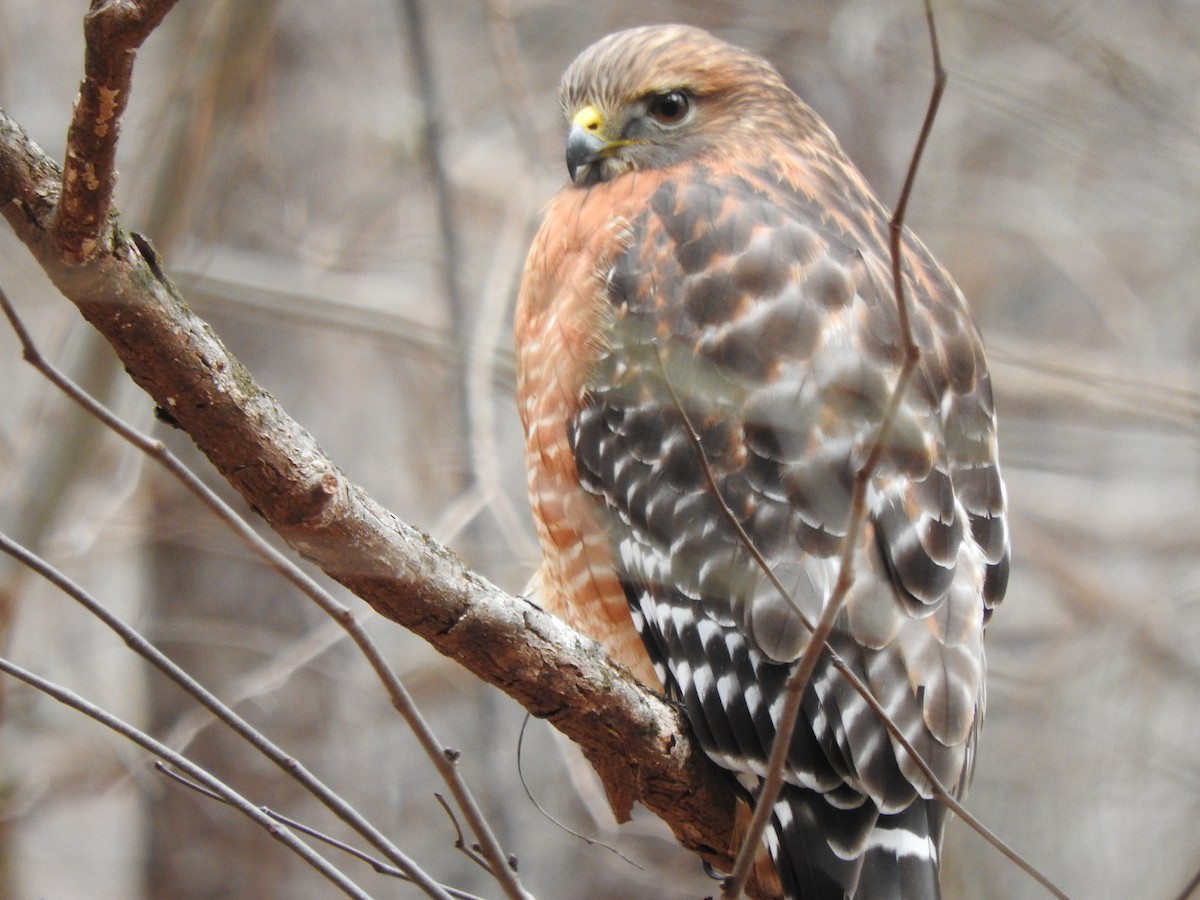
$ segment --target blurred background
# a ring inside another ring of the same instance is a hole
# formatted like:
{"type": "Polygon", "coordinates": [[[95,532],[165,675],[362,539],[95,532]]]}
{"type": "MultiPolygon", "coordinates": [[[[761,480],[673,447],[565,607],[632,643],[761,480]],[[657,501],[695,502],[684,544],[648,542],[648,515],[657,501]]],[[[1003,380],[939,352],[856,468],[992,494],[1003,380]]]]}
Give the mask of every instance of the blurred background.
{"type": "MultiPolygon", "coordinates": [[[[895,201],[930,90],[928,43],[918,0],[723,2],[500,0],[182,1],[140,53],[121,146],[117,200],[127,226],[149,235],[191,304],[348,473],[403,519],[443,540],[504,589],[519,591],[535,564],[512,390],[511,309],[525,249],[542,205],[564,181],[557,78],[576,53],[607,32],[634,24],[686,20],[766,55],[826,120],[884,200],[895,201]]],[[[1200,868],[1200,249],[1200,22],[1194,0],[947,0],[935,4],[950,79],[908,220],[960,283],[989,342],[1016,557],[1009,595],[989,629],[989,709],[969,808],[1075,898],[1173,898],[1200,868]]],[[[369,671],[328,621],[264,568],[157,468],[87,419],[21,360],[15,336],[0,328],[0,529],[37,550],[139,628],[343,794],[440,881],[495,897],[500,892],[453,847],[454,827],[432,797],[441,787],[369,671]]],[[[15,898],[326,898],[335,890],[240,816],[164,780],[140,750],[31,690],[5,681],[0,739],[0,895],[15,898]]],[[[523,711],[399,629],[376,617],[368,622],[444,743],[462,750],[462,767],[529,889],[541,898],[697,898],[718,889],[650,816],[617,830],[579,762],[541,721],[529,724],[521,775],[516,756],[523,711]],[[633,864],[574,837],[539,814],[522,785],[556,818],[621,850],[633,864]]],[[[259,802],[342,837],[345,830],[63,596],[6,560],[0,562],[4,654],[85,695],[196,758],[259,802]]],[[[83,3],[0,0],[0,104],[58,159],[81,70],[83,3]]],[[[6,229],[0,229],[0,278],[45,353],[132,422],[159,435],[208,479],[206,465],[182,435],[154,424],[151,405],[6,229]]],[[[1044,892],[957,821],[947,835],[946,898],[1037,898],[1044,892]]],[[[338,860],[374,897],[417,897],[414,889],[338,860]]]]}

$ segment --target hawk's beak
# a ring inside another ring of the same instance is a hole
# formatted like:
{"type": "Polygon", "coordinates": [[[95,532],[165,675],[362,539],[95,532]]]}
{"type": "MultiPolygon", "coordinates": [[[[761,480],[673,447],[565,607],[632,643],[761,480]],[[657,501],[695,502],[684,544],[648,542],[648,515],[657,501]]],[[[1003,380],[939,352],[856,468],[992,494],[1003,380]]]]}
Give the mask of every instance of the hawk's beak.
{"type": "Polygon", "coordinates": [[[579,111],[573,118],[566,145],[566,163],[571,181],[576,182],[582,168],[601,159],[608,157],[614,150],[631,142],[628,141],[609,141],[604,133],[604,119],[600,112],[592,105],[588,105],[579,111]]]}
{"type": "Polygon", "coordinates": [[[579,169],[601,158],[608,144],[595,134],[575,123],[571,128],[568,135],[566,147],[566,163],[571,180],[576,182],[576,176],[579,169]]]}

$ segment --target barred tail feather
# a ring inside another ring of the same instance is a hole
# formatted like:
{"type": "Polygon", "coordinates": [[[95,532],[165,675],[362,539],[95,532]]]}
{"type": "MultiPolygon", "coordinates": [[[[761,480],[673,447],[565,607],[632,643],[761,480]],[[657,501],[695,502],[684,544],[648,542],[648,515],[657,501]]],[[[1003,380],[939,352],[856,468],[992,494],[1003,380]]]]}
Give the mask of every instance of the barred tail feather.
{"type": "Polygon", "coordinates": [[[830,808],[826,799],[816,792],[790,784],[784,786],[775,804],[771,824],[766,840],[783,888],[784,896],[790,900],[840,900],[853,894],[862,863],[861,857],[845,859],[833,851],[827,829],[830,808]]]}
{"type": "Polygon", "coordinates": [[[938,846],[944,812],[936,801],[919,800],[896,815],[878,815],[869,799],[860,810],[832,810],[823,795],[792,785],[786,785],[775,805],[767,842],[786,900],[941,900],[938,882],[938,846]],[[830,830],[830,818],[845,817],[846,830],[840,837],[830,830]],[[844,855],[850,844],[856,844],[854,855],[844,855]]]}
{"type": "Polygon", "coordinates": [[[898,900],[938,900],[940,893],[938,877],[940,835],[944,818],[944,808],[935,800],[918,800],[896,815],[882,816],[868,839],[858,889],[854,897],[863,900],[894,898],[898,900]]]}

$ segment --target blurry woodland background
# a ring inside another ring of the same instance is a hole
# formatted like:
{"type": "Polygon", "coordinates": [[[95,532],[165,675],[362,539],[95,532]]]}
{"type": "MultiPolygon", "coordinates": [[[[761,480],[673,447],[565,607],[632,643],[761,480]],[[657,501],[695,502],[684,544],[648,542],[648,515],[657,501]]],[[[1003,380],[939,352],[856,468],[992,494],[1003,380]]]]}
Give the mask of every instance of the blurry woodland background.
{"type": "MultiPolygon", "coordinates": [[[[183,0],[140,52],[120,150],[117,201],[126,226],[150,236],[190,303],[346,471],[399,516],[450,545],[492,581],[519,592],[535,563],[511,383],[510,314],[521,262],[541,206],[565,179],[556,82],[574,54],[610,30],[650,22],[685,20],[767,55],[831,126],[885,201],[894,203],[930,90],[929,50],[918,0],[767,2],[384,0],[183,0]]],[[[959,281],[985,333],[992,362],[1016,550],[1012,586],[989,631],[989,708],[969,808],[1075,898],[1174,898],[1200,866],[1200,212],[1200,20],[1194,0],[946,0],[935,4],[950,79],[908,221],[959,281]]],[[[166,475],[83,414],[20,359],[17,340],[0,327],[0,529],[37,550],[132,622],[335,787],[443,883],[496,896],[496,887],[453,847],[454,828],[431,795],[442,788],[366,666],[327,619],[259,563],[166,475]]],[[[243,818],[156,775],[144,752],[27,688],[5,680],[0,748],[0,893],[17,898],[326,898],[335,890],[243,818]]],[[[523,710],[378,616],[368,622],[444,743],[462,750],[462,767],[530,889],[541,898],[697,898],[717,888],[650,816],[616,831],[599,795],[580,800],[578,763],[541,721],[529,725],[522,776],[537,800],[571,826],[618,846],[640,869],[548,822],[525,796],[515,757],[523,710]]],[[[0,564],[4,653],[136,722],[209,766],[258,802],[343,835],[293,784],[207,717],[69,600],[5,558],[0,564]]],[[[83,1],[0,0],[0,104],[58,159],[81,70],[83,1]]],[[[5,227],[0,229],[0,279],[45,353],[136,425],[153,430],[212,481],[186,436],[154,423],[151,404],[5,227]]],[[[947,899],[1045,897],[1037,886],[956,821],[949,830],[945,879],[947,899]]],[[[339,860],[376,897],[417,897],[415,889],[339,860]]]]}

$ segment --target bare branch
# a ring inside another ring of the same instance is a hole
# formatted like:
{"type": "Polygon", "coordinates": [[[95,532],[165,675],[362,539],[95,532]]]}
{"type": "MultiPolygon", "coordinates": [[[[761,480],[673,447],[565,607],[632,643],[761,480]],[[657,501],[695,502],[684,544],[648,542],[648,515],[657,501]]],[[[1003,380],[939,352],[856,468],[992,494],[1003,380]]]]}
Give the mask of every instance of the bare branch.
{"type": "Polygon", "coordinates": [[[102,248],[116,179],[115,159],[121,118],[128,102],[134,58],[138,48],[174,5],[176,0],[93,0],[83,23],[86,42],[84,73],[67,137],[62,196],[54,225],[55,239],[65,259],[82,263],[102,248]]]}
{"type": "MultiPolygon", "coordinates": [[[[260,807],[261,811],[272,819],[370,865],[376,872],[409,882],[406,875],[400,870],[372,857],[368,854],[279,812],[266,807],[260,807]]],[[[223,798],[213,792],[173,771],[160,761],[156,761],[155,769],[174,782],[210,799],[224,803],[223,798]]],[[[443,886],[447,894],[454,900],[483,900],[475,895],[448,887],[443,886]]]]}
{"type": "Polygon", "coordinates": [[[370,896],[346,876],[301,841],[289,830],[280,825],[231,788],[191,761],[120,719],[91,703],[73,691],[42,678],[4,658],[0,658],[0,670],[97,721],[176,767],[224,801],[265,829],[269,835],[278,840],[302,858],[348,896],[368,900],[370,896]]]}
{"type": "MultiPolygon", "coordinates": [[[[485,871],[494,876],[488,862],[478,851],[478,845],[470,845],[467,841],[461,826],[453,809],[440,793],[435,793],[434,797],[453,826],[455,833],[454,847],[461,852],[473,863],[485,871]]],[[[448,754],[458,752],[447,750],[448,754]]]]}
{"type": "Polygon", "coordinates": [[[528,237],[528,225],[533,207],[526,185],[515,185],[511,191],[477,309],[468,347],[465,382],[470,430],[468,436],[473,480],[512,552],[522,557],[536,558],[539,549],[523,529],[510,497],[502,490],[501,458],[495,439],[495,393],[490,388],[497,368],[496,361],[501,346],[511,353],[511,329],[507,315],[528,237]]]}
{"type": "Polygon", "coordinates": [[[1177,896],[1175,900],[1190,900],[1200,888],[1200,871],[1197,871],[1192,877],[1187,884],[1177,896]]]}
{"type": "Polygon", "coordinates": [[[407,627],[576,741],[600,776],[618,820],[626,820],[637,801],[668,822],[680,844],[720,868],[729,868],[735,797],[723,774],[690,739],[681,713],[609,661],[599,646],[527,601],[510,597],[465,567],[452,553],[383,509],[339,471],[310,437],[228,352],[206,324],[190,312],[146,239],[124,232],[113,217],[111,252],[99,253],[80,266],[62,258],[50,228],[59,194],[59,170],[16,124],[0,110],[0,210],[54,282],[112,345],[133,379],[149,393],[162,411],[185,429],[217,469],[278,534],[294,548],[389,619],[407,627]]]}
{"type": "MultiPolygon", "coordinates": [[[[419,0],[397,0],[407,44],[407,55],[413,67],[423,111],[422,135],[429,166],[440,252],[438,271],[450,321],[451,347],[459,374],[457,381],[460,423],[464,440],[469,444],[474,443],[474,430],[478,427],[469,414],[471,407],[470,389],[465,362],[469,346],[467,329],[466,306],[460,281],[459,262],[463,257],[461,242],[454,214],[454,200],[446,164],[437,89],[426,19],[419,0]]],[[[469,470],[460,474],[458,488],[464,488],[473,484],[475,473],[469,470]]],[[[506,892],[513,886],[505,884],[506,892]]]]}
{"type": "MultiPolygon", "coordinates": [[[[116,417],[43,358],[4,292],[0,288],[0,307],[12,325],[22,345],[24,358],[71,398],[110,429],[161,464],[235,533],[250,550],[261,558],[282,577],[306,595],[348,635],[375,672],[387,691],[393,706],[401,715],[448,787],[489,859],[505,859],[499,842],[462,777],[455,760],[449,757],[393,669],[353,613],[262,538],[234,511],[159,442],[137,432],[116,417]]],[[[232,713],[232,709],[213,707],[201,693],[195,696],[218,717],[227,721],[224,712],[232,713]]],[[[357,815],[348,804],[342,804],[345,813],[357,815]]],[[[318,799],[327,802],[328,796],[317,792],[318,799]]],[[[510,876],[504,879],[516,887],[516,880],[510,876]]],[[[151,659],[172,677],[173,672],[151,659]]],[[[370,840],[370,835],[350,823],[370,840]]],[[[185,689],[191,691],[190,685],[180,682],[185,689]]],[[[285,771],[296,774],[292,768],[285,766],[285,771]]]]}
{"type": "Polygon", "coordinates": [[[85,608],[119,636],[131,650],[144,658],[207,708],[264,756],[301,784],[326,807],[380,851],[431,897],[447,900],[439,885],[376,828],[361,816],[355,808],[322,782],[298,761],[272,742],[165,655],[138,632],[111,612],[83,589],[43,560],[0,533],[0,552],[6,553],[49,581],[85,608]]]}

